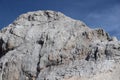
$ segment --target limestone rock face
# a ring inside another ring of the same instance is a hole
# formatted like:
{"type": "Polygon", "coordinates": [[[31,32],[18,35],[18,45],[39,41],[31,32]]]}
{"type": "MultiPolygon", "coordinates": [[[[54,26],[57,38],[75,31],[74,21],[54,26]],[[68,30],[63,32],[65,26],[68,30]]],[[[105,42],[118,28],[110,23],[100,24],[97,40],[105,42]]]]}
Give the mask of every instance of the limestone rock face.
{"type": "Polygon", "coordinates": [[[103,29],[91,29],[88,27],[82,22],[81,21],[72,19],[66,16],[59,12],[56,12],[47,10],[45,11],[41,11],[29,12],[25,14],[20,15],[13,23],[4,28],[0,31],[0,80],[120,80],[120,41],[116,40],[118,39],[114,37],[113,38],[108,35],[103,29]]]}

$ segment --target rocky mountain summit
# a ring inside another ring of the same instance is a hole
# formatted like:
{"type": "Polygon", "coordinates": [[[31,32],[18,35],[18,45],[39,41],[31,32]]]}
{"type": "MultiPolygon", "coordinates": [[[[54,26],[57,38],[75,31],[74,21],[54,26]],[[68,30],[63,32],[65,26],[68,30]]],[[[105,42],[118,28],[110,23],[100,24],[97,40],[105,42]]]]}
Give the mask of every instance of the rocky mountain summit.
{"type": "Polygon", "coordinates": [[[102,29],[90,29],[86,24],[81,21],[70,18],[59,12],[52,11],[48,10],[44,11],[39,11],[29,12],[25,14],[20,15],[13,23],[4,28],[0,31],[0,80],[120,80],[120,41],[119,41],[114,37],[110,37],[108,33],[107,33],[102,29]]]}

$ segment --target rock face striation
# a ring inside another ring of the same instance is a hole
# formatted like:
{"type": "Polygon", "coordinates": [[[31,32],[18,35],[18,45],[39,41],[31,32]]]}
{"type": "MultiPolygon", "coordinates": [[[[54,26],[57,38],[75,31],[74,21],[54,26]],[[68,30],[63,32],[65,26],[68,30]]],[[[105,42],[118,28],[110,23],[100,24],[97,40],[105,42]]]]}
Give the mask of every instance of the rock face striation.
{"type": "Polygon", "coordinates": [[[120,80],[120,41],[119,41],[114,37],[110,37],[108,33],[107,33],[102,29],[91,29],[88,27],[82,22],[81,21],[72,19],[62,14],[63,13],[47,10],[45,11],[41,11],[29,12],[25,14],[20,15],[13,23],[4,28],[0,31],[0,80],[120,80]]]}

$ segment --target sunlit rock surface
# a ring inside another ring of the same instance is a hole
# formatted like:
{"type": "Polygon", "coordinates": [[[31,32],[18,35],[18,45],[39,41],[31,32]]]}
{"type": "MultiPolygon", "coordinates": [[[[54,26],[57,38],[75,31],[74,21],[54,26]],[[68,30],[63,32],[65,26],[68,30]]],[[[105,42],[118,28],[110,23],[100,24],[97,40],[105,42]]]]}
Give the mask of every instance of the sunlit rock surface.
{"type": "Polygon", "coordinates": [[[29,12],[25,14],[20,15],[13,23],[4,28],[0,31],[0,80],[120,80],[120,41],[118,41],[116,37],[110,37],[108,33],[107,33],[102,29],[91,29],[81,21],[72,19],[59,12],[56,12],[47,10],[45,11],[39,11],[29,12]]]}

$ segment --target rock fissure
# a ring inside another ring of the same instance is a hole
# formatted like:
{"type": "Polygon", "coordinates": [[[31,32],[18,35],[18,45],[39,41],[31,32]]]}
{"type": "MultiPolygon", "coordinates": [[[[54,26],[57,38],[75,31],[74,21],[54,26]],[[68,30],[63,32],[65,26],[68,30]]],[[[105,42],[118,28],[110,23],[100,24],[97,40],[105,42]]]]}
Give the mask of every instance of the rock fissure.
{"type": "Polygon", "coordinates": [[[40,61],[41,57],[39,53],[39,62],[38,60],[36,71],[37,69],[36,74],[36,78],[38,78],[39,74],[42,69],[40,67],[40,61]]]}

